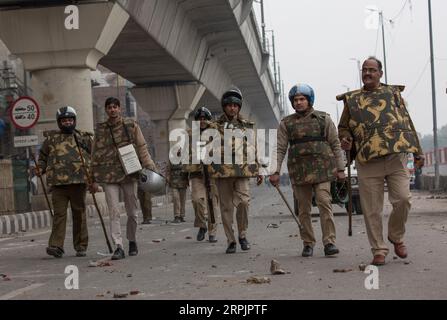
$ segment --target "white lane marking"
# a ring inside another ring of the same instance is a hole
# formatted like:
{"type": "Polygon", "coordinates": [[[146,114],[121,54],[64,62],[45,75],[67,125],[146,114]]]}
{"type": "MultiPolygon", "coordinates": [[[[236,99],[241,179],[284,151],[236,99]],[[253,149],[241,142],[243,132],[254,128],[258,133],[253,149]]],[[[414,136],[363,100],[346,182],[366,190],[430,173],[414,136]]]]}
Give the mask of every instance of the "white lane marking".
{"type": "Polygon", "coordinates": [[[188,228],[186,229],[184,229],[177,232],[182,233],[192,230],[189,228],[188,228]]]}
{"type": "Polygon", "coordinates": [[[8,300],[20,295],[26,292],[40,287],[44,285],[44,283],[38,283],[19,289],[13,291],[7,294],[0,296],[0,300],[8,300]]]}

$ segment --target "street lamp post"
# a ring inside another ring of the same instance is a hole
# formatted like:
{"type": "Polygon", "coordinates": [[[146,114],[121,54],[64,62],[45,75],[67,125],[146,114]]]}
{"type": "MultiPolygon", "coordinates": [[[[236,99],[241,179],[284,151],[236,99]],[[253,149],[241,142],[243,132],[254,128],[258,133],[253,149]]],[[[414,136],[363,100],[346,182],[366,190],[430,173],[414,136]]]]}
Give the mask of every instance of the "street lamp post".
{"type": "Polygon", "coordinates": [[[387,72],[386,52],[385,37],[384,28],[384,24],[383,11],[380,11],[379,14],[382,31],[383,52],[384,68],[385,80],[385,84],[387,84],[388,83],[387,72]]]}
{"type": "Polygon", "coordinates": [[[433,37],[432,21],[431,8],[431,0],[428,0],[429,25],[430,39],[430,50],[431,72],[432,98],[433,120],[433,127],[434,149],[434,157],[435,179],[435,189],[439,191],[439,184],[440,180],[439,171],[439,160],[438,147],[437,124],[436,96],[435,77],[434,60],[433,37]]]}

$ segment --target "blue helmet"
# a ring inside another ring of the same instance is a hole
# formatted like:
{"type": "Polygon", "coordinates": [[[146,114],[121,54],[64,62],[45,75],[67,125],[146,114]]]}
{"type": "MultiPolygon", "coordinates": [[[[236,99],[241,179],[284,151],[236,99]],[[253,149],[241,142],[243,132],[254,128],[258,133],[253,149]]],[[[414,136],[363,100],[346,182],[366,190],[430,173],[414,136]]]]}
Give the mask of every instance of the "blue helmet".
{"type": "Polygon", "coordinates": [[[305,84],[297,84],[292,87],[289,92],[289,99],[293,108],[293,100],[296,95],[302,95],[306,97],[309,102],[309,104],[312,108],[315,100],[315,96],[314,91],[309,85],[305,84]]]}

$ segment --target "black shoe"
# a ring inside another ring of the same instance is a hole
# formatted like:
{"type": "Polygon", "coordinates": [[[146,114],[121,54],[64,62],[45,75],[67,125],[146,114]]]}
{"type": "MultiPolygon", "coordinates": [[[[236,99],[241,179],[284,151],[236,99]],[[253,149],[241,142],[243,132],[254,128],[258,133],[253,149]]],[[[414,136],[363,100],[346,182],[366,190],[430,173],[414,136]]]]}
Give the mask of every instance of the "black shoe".
{"type": "Polygon", "coordinates": [[[330,243],[324,246],[324,250],[325,256],[329,256],[334,255],[339,253],[339,250],[334,244],[330,243]]]}
{"type": "Polygon", "coordinates": [[[185,218],[184,217],[180,217],[181,222],[186,222],[185,218]]]}
{"type": "Polygon", "coordinates": [[[241,246],[241,249],[245,251],[250,250],[250,245],[246,238],[240,239],[242,238],[239,238],[239,242],[241,246]]]}
{"type": "Polygon", "coordinates": [[[197,241],[203,241],[205,237],[205,235],[207,231],[207,229],[205,228],[200,228],[198,233],[197,236],[197,241]]]}
{"type": "Polygon", "coordinates": [[[152,224],[151,219],[144,219],[142,223],[140,224],[151,224],[151,222],[152,224]]]}
{"type": "Polygon", "coordinates": [[[53,256],[57,258],[61,258],[63,256],[64,252],[65,251],[61,248],[53,246],[49,246],[51,247],[47,247],[46,250],[47,254],[53,256]]]}
{"type": "Polygon", "coordinates": [[[113,254],[111,258],[111,260],[118,260],[123,259],[125,258],[125,254],[123,249],[122,249],[119,245],[113,254]]]}
{"type": "Polygon", "coordinates": [[[228,246],[228,247],[226,251],[227,254],[231,254],[236,252],[236,244],[235,242],[231,242],[228,246]]]}
{"type": "Polygon", "coordinates": [[[76,252],[76,257],[85,257],[86,255],[86,251],[84,250],[80,250],[76,252]]]}
{"type": "Polygon", "coordinates": [[[181,223],[182,221],[180,217],[175,217],[173,221],[173,223],[181,223]]]}
{"type": "Polygon", "coordinates": [[[303,249],[302,254],[303,257],[311,257],[313,254],[313,248],[311,246],[305,245],[303,249]]]}
{"type": "Polygon", "coordinates": [[[214,243],[217,242],[216,236],[212,235],[209,235],[209,241],[210,243],[214,243]]]}
{"type": "Polygon", "coordinates": [[[138,253],[137,243],[133,241],[129,241],[129,256],[136,256],[138,253]]]}

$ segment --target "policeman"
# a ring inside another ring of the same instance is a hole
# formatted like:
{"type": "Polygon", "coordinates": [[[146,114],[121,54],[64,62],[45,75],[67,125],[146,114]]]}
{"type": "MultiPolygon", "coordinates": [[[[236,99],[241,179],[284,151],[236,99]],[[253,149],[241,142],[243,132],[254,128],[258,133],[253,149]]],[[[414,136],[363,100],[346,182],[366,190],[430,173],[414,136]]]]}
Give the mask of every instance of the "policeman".
{"type": "Polygon", "coordinates": [[[172,191],[173,195],[174,218],[173,223],[178,223],[185,222],[185,213],[186,195],[186,191],[189,184],[188,173],[185,169],[183,164],[176,164],[170,163],[168,170],[168,184],[172,191]]]}
{"type": "Polygon", "coordinates": [[[87,167],[90,161],[92,146],[92,133],[76,130],[76,110],[72,107],[66,106],[59,109],[56,114],[57,123],[60,130],[44,131],[45,139],[40,150],[36,175],[46,174],[46,181],[52,192],[52,203],[54,214],[51,234],[46,253],[60,259],[64,253],[64,244],[66,228],[67,209],[69,202],[72,210],[73,232],[73,243],[77,258],[85,256],[88,244],[88,235],[86,219],[86,200],[87,180],[79,152],[82,152],[87,167]]]}
{"type": "Polygon", "coordinates": [[[411,207],[410,201],[409,174],[406,168],[409,152],[414,154],[416,168],[421,168],[424,164],[424,158],[417,134],[401,94],[405,86],[387,85],[379,82],[383,74],[381,61],[374,57],[370,57],[363,63],[362,72],[363,88],[337,96],[337,100],[344,100],[344,108],[338,128],[342,149],[351,151],[351,160],[355,158],[359,182],[359,189],[361,205],[373,256],[372,265],[385,265],[385,258],[389,250],[383,239],[382,218],[384,195],[384,180],[387,184],[390,201],[393,207],[388,224],[388,240],[393,244],[396,255],[401,258],[407,258],[407,249],[403,242],[407,217],[411,207]]]}
{"type": "Polygon", "coordinates": [[[312,226],[311,217],[312,192],[315,192],[316,201],[320,214],[320,220],[323,238],[324,252],[327,257],[340,252],[335,245],[336,233],[331,202],[331,182],[336,178],[341,180],[345,179],[343,156],[335,125],[328,114],[318,111],[313,108],[315,97],[313,89],[308,84],[299,84],[292,87],[289,93],[289,99],[296,113],[285,118],[281,121],[278,132],[277,149],[277,171],[270,178],[271,183],[276,186],[279,182],[279,177],[281,166],[288,148],[288,158],[287,165],[294,194],[298,202],[298,217],[303,228],[300,233],[303,244],[302,257],[309,257],[313,255],[313,248],[316,242],[312,226]]]}
{"type": "Polygon", "coordinates": [[[246,150],[256,156],[255,142],[247,143],[247,140],[236,137],[235,132],[241,132],[245,135],[251,133],[254,139],[254,129],[255,123],[244,119],[240,114],[243,100],[241,91],[237,88],[231,88],[222,95],[221,102],[224,113],[217,119],[216,123],[221,134],[223,144],[229,144],[232,146],[231,151],[231,159],[233,160],[231,164],[225,163],[225,150],[228,148],[222,147],[222,156],[220,164],[214,164],[208,167],[210,170],[210,176],[217,178],[216,182],[219,195],[220,207],[221,214],[228,245],[226,253],[231,254],[236,252],[236,240],[233,229],[233,220],[234,210],[236,207],[236,216],[238,231],[238,240],[242,250],[250,250],[250,245],[246,237],[248,225],[248,217],[250,197],[249,179],[256,176],[258,185],[263,182],[262,176],[259,175],[259,164],[257,160],[253,163],[248,162],[249,157],[243,156],[243,161],[236,161],[236,154],[238,150],[246,150]],[[233,135],[228,136],[231,140],[225,141],[225,130],[229,131],[233,135]],[[230,142],[235,137],[235,143],[230,142]],[[243,148],[238,147],[238,145],[243,146],[243,148]]]}
{"type": "MultiPolygon", "coordinates": [[[[217,242],[216,236],[217,228],[217,223],[212,223],[209,214],[208,209],[209,203],[208,203],[205,177],[202,170],[207,170],[207,167],[203,168],[203,165],[189,165],[189,178],[191,186],[192,200],[195,216],[194,226],[199,228],[197,236],[197,241],[203,241],[208,230],[209,234],[208,240],[212,243],[217,242]]],[[[213,120],[211,113],[206,107],[201,107],[196,110],[194,117],[195,121],[200,121],[200,132],[212,127],[209,121],[213,120]]],[[[212,204],[214,212],[214,218],[217,219],[219,210],[219,206],[216,185],[214,179],[210,179],[210,199],[212,199],[212,204]]]]}

